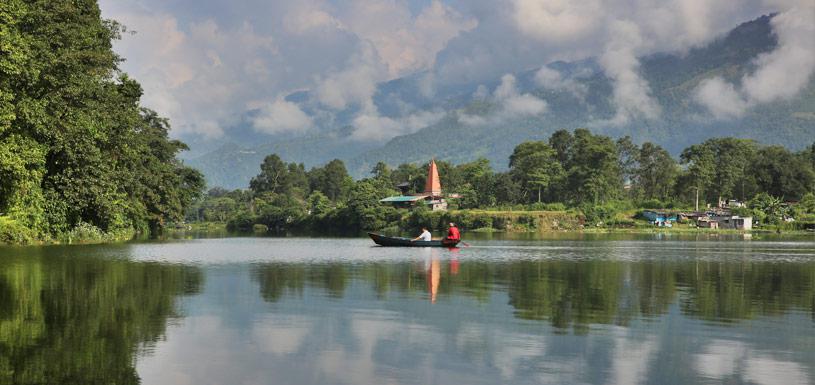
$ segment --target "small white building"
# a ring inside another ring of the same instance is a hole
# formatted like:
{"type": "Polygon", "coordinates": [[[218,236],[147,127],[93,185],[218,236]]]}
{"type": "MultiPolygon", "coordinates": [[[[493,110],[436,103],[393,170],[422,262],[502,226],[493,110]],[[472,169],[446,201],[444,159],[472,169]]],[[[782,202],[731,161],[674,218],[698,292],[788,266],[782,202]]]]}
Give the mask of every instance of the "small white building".
{"type": "Polygon", "coordinates": [[[750,230],[752,230],[753,224],[752,217],[743,217],[731,215],[726,216],[713,216],[711,219],[716,222],[718,222],[718,228],[723,229],[750,230]]]}

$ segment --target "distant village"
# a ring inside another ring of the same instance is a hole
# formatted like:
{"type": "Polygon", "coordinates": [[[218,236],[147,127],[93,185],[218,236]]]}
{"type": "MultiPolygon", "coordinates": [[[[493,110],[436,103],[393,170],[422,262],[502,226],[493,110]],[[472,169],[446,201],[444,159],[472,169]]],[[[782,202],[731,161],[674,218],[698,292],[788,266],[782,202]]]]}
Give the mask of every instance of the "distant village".
{"type": "Polygon", "coordinates": [[[679,221],[689,221],[695,223],[697,227],[701,228],[718,229],[751,230],[753,227],[753,218],[749,216],[741,217],[743,216],[733,215],[732,209],[745,207],[744,203],[736,200],[730,200],[726,201],[720,201],[717,207],[709,207],[704,211],[680,212],[661,210],[647,210],[643,211],[642,216],[652,224],[659,227],[671,227],[679,221]]]}

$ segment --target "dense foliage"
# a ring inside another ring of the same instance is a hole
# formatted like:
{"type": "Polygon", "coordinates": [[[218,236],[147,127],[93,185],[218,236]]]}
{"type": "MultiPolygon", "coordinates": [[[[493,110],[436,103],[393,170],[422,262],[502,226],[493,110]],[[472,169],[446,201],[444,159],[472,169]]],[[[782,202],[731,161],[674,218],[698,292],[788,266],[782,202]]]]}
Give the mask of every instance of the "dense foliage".
{"type": "Polygon", "coordinates": [[[203,178],[200,173],[181,164],[175,156],[187,146],[168,137],[169,123],[155,113],[140,106],[141,86],[117,68],[120,59],[111,49],[111,40],[118,38],[123,28],[115,22],[102,19],[96,0],[58,1],[34,0],[8,0],[0,3],[0,217],[1,235],[11,226],[27,230],[25,237],[46,238],[66,234],[77,226],[92,226],[106,233],[146,232],[181,218],[184,209],[203,189],[203,178]]]}
{"type": "Polygon", "coordinates": [[[302,164],[284,162],[275,154],[267,156],[248,190],[213,189],[187,213],[190,220],[228,222],[232,229],[251,230],[257,225],[273,231],[318,230],[325,232],[354,232],[371,229],[405,231],[427,225],[439,229],[449,220],[461,223],[465,229],[488,228],[575,228],[573,216],[543,216],[539,214],[522,217],[495,213],[502,211],[570,211],[589,224],[619,222],[618,213],[643,208],[694,208],[697,190],[701,207],[717,205],[722,199],[736,199],[750,203],[738,213],[754,216],[761,223],[777,223],[794,218],[812,221],[815,216],[815,145],[796,154],[781,146],[763,146],[751,140],[728,138],[716,138],[688,147],[677,162],[663,147],[649,142],[637,146],[628,136],[617,140],[582,129],[557,131],[546,141],[532,141],[518,144],[509,159],[509,171],[495,172],[486,158],[456,165],[436,160],[445,193],[457,193],[461,197],[448,199],[452,209],[471,209],[446,213],[432,213],[425,209],[401,210],[379,203],[379,199],[400,193],[394,187],[405,182],[410,194],[423,192],[428,165],[402,164],[393,169],[383,162],[376,163],[368,178],[355,181],[349,176],[342,161],[334,160],[323,166],[306,171],[302,164]]]}

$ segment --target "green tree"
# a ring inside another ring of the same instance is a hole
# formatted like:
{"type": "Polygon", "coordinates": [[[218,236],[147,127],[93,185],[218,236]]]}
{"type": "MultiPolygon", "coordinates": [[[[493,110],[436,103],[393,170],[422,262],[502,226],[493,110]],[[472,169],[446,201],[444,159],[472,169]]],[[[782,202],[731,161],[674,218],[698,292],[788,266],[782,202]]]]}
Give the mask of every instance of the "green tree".
{"type": "Polygon", "coordinates": [[[637,172],[639,168],[639,160],[642,155],[641,150],[636,144],[634,144],[630,136],[626,136],[616,141],[618,155],[620,168],[624,182],[634,184],[637,177],[637,172]]]}
{"type": "Polygon", "coordinates": [[[759,149],[750,168],[750,174],[756,185],[757,190],[771,195],[793,200],[799,199],[810,190],[815,182],[815,172],[804,158],[793,154],[785,148],[780,146],[769,146],[759,149]]]}
{"type": "Polygon", "coordinates": [[[184,210],[200,193],[203,183],[201,174],[185,167],[176,159],[177,153],[187,147],[167,137],[168,123],[154,113],[139,106],[142,90],[138,83],[119,71],[117,65],[121,60],[111,49],[111,40],[118,38],[122,29],[116,22],[102,20],[97,2],[89,0],[62,2],[9,0],[0,4],[0,174],[0,209],[41,233],[61,233],[80,223],[88,223],[106,230],[159,228],[168,221],[180,219],[184,210]]]}
{"type": "Polygon", "coordinates": [[[384,162],[380,161],[372,168],[371,173],[375,179],[391,179],[391,171],[388,165],[384,162]]]}
{"type": "Polygon", "coordinates": [[[681,158],[682,164],[688,164],[688,170],[691,174],[690,178],[708,200],[717,202],[721,199],[731,197],[745,199],[754,188],[750,183],[750,179],[748,171],[756,154],[757,146],[752,140],[729,138],[715,138],[708,140],[701,144],[688,147],[682,153],[681,158]]]}
{"type": "Polygon", "coordinates": [[[566,168],[570,164],[572,155],[573,155],[572,148],[575,138],[568,130],[558,130],[551,135],[548,142],[551,147],[556,151],[559,162],[566,168]]]}
{"type": "Polygon", "coordinates": [[[268,226],[271,231],[278,232],[284,232],[293,226],[295,226],[303,220],[307,214],[307,203],[287,194],[276,194],[267,192],[256,198],[254,201],[257,218],[254,222],[268,226]]]}
{"type": "Polygon", "coordinates": [[[409,184],[408,193],[418,193],[423,191],[426,177],[427,170],[410,163],[406,163],[398,166],[391,174],[391,179],[394,185],[405,183],[409,184]]]}
{"type": "Polygon", "coordinates": [[[536,191],[537,202],[542,202],[542,192],[549,187],[549,185],[561,178],[563,174],[563,169],[557,158],[557,152],[545,142],[541,141],[525,142],[517,146],[510,158],[509,164],[513,178],[521,184],[524,188],[524,194],[531,196],[531,192],[536,191]]]}
{"type": "Polygon", "coordinates": [[[281,159],[277,154],[272,154],[265,157],[260,167],[261,172],[250,181],[250,188],[254,193],[258,194],[266,192],[277,193],[282,193],[284,189],[289,170],[287,165],[281,159]]]}
{"type": "Polygon", "coordinates": [[[799,203],[800,206],[803,211],[808,214],[815,214],[815,193],[810,192],[804,195],[799,203]]]}
{"type": "Polygon", "coordinates": [[[669,199],[678,173],[677,165],[675,161],[666,150],[659,146],[646,141],[642,146],[637,155],[637,167],[635,171],[635,188],[642,198],[647,199],[659,199],[664,200],[669,199]]]}
{"type": "Polygon", "coordinates": [[[461,202],[463,208],[488,207],[496,204],[495,180],[495,175],[488,159],[480,158],[476,160],[456,166],[456,170],[462,181],[461,185],[447,189],[452,192],[462,194],[463,198],[461,202]]]}
{"type": "Polygon", "coordinates": [[[680,158],[682,164],[688,165],[680,179],[679,188],[685,188],[694,190],[694,192],[704,199],[711,194],[715,194],[714,177],[715,179],[715,163],[713,151],[710,148],[698,145],[694,145],[683,150],[680,158]]]}
{"type": "Polygon", "coordinates": [[[331,202],[329,198],[319,191],[314,191],[308,198],[308,205],[311,215],[322,216],[329,212],[331,208],[331,202]]]}
{"type": "Polygon", "coordinates": [[[755,196],[755,197],[747,203],[751,209],[756,210],[763,214],[763,218],[769,223],[779,223],[783,217],[787,214],[787,210],[781,199],[780,199],[763,192],[755,196]]]}
{"type": "Polygon", "coordinates": [[[311,191],[320,191],[333,201],[343,199],[352,181],[342,160],[334,159],[321,168],[316,168],[311,170],[309,175],[311,191]]]}
{"type": "Polygon", "coordinates": [[[202,209],[203,219],[207,221],[226,222],[238,209],[237,204],[233,198],[222,196],[206,201],[202,209]]]}
{"type": "Polygon", "coordinates": [[[567,182],[561,189],[565,197],[570,197],[575,203],[584,203],[589,202],[593,203],[604,202],[619,196],[623,186],[622,174],[620,168],[616,144],[608,137],[599,135],[593,135],[588,129],[577,129],[574,133],[574,137],[571,149],[570,159],[566,166],[567,182]]]}

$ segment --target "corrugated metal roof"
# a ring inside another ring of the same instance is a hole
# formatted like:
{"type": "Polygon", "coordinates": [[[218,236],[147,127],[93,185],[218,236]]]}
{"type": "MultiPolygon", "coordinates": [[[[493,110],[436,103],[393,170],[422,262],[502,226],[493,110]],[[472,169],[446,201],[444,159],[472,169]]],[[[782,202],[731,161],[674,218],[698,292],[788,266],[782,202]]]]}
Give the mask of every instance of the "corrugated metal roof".
{"type": "Polygon", "coordinates": [[[385,198],[380,200],[380,202],[412,202],[424,199],[428,196],[424,195],[421,195],[419,196],[394,196],[385,198]]]}

